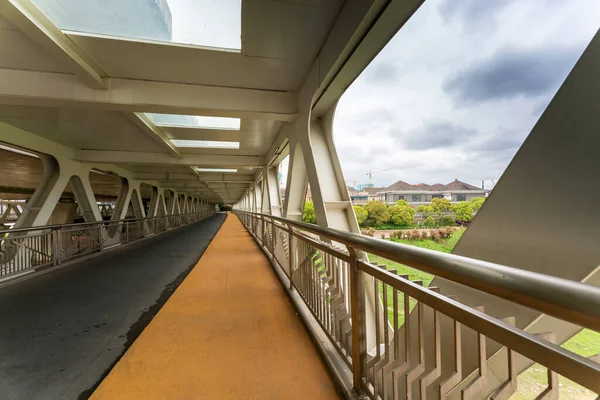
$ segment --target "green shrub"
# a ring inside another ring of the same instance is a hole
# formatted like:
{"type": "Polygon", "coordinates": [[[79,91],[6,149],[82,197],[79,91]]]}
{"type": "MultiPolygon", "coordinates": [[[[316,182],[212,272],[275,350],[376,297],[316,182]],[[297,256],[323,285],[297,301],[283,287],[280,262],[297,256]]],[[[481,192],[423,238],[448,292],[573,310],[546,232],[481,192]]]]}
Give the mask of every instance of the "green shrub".
{"type": "Polygon", "coordinates": [[[486,199],[482,197],[474,197],[476,198],[472,198],[469,203],[474,211],[478,211],[481,207],[485,201],[486,199]]]}
{"type": "Polygon", "coordinates": [[[428,216],[423,222],[423,225],[428,228],[432,228],[436,226],[436,222],[432,216],[428,216]]]}
{"type": "Polygon", "coordinates": [[[358,224],[361,225],[365,222],[368,217],[368,212],[362,207],[358,205],[354,205],[353,207],[357,220],[358,224]]]}
{"type": "Polygon", "coordinates": [[[433,198],[431,202],[431,206],[435,212],[442,212],[451,211],[453,207],[451,202],[447,199],[443,198],[433,198]]]}
{"type": "Polygon", "coordinates": [[[303,219],[302,217],[303,222],[309,223],[316,224],[316,216],[314,208],[314,203],[311,201],[307,201],[304,206],[303,215],[303,219]]]}
{"type": "Polygon", "coordinates": [[[396,205],[389,208],[389,213],[391,222],[397,225],[402,226],[408,226],[412,224],[413,220],[414,211],[411,207],[405,206],[396,205]]]}
{"type": "Polygon", "coordinates": [[[453,216],[449,215],[442,215],[439,221],[439,224],[442,226],[453,226],[457,223],[455,223],[455,219],[453,216]]]}
{"type": "Polygon", "coordinates": [[[456,214],[456,219],[460,221],[467,222],[471,221],[473,212],[473,209],[469,203],[465,201],[466,202],[461,202],[457,204],[454,206],[454,210],[456,214]]]}
{"type": "Polygon", "coordinates": [[[368,224],[376,227],[389,220],[390,216],[388,212],[388,209],[384,203],[379,201],[369,201],[363,208],[367,211],[368,217],[366,221],[368,224]]]}

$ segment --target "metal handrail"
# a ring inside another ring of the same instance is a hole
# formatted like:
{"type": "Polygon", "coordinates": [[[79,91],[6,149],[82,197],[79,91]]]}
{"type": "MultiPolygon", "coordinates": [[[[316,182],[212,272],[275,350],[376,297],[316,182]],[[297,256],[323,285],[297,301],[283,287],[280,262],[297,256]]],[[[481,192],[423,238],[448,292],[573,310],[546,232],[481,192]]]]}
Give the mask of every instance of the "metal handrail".
{"type": "Polygon", "coordinates": [[[140,218],[128,218],[116,220],[108,220],[88,222],[65,224],[44,225],[29,227],[19,228],[0,230],[0,235],[7,233],[13,233],[31,231],[36,231],[46,229],[58,229],[70,227],[81,227],[95,225],[107,225],[117,223],[126,222],[131,223],[136,222],[147,221],[156,219],[176,217],[181,217],[198,214],[199,212],[193,213],[178,214],[158,216],[140,218]]]}
{"type": "Polygon", "coordinates": [[[318,226],[271,215],[246,211],[242,212],[285,223],[290,227],[301,229],[343,244],[352,248],[370,253],[401,263],[446,279],[505,299],[572,323],[595,330],[600,332],[600,288],[574,281],[466,257],[443,253],[361,235],[318,226]]]}

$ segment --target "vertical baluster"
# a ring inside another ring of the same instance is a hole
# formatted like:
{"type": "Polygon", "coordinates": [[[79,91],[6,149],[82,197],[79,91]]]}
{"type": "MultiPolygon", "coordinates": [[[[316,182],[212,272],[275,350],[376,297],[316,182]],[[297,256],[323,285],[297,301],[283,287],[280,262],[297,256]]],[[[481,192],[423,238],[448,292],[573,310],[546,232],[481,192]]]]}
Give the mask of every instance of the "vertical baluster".
{"type": "Polygon", "coordinates": [[[363,273],[359,270],[358,263],[358,253],[352,248],[347,248],[350,254],[351,260],[349,271],[350,279],[350,290],[352,314],[352,363],[353,385],[356,392],[361,394],[363,385],[362,384],[365,371],[366,351],[366,335],[365,312],[365,300],[364,295],[365,291],[363,273]]]}

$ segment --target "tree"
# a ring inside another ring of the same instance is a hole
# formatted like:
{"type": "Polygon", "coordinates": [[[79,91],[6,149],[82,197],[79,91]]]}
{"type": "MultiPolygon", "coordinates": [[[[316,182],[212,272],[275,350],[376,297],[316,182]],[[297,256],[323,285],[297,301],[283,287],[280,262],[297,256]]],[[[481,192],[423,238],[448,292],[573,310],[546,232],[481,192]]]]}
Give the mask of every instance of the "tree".
{"type": "Polygon", "coordinates": [[[390,217],[391,222],[396,225],[403,226],[408,226],[412,224],[413,220],[413,215],[414,211],[411,207],[405,206],[397,205],[390,207],[389,211],[390,217]],[[411,214],[411,210],[413,211],[411,214]]]}
{"type": "Polygon", "coordinates": [[[421,213],[427,216],[428,215],[433,214],[435,210],[434,209],[432,206],[419,205],[416,211],[421,213]]]}
{"type": "Polygon", "coordinates": [[[475,197],[470,200],[470,202],[469,202],[474,211],[478,211],[481,207],[485,201],[486,199],[482,197],[475,197]]]}
{"type": "Polygon", "coordinates": [[[316,216],[314,208],[314,203],[311,201],[307,201],[304,206],[303,215],[303,222],[309,223],[316,224],[316,216]]]}
{"type": "Polygon", "coordinates": [[[408,201],[407,203],[405,200],[399,200],[394,204],[400,206],[404,206],[409,207],[408,201]]]}
{"type": "Polygon", "coordinates": [[[368,218],[367,222],[375,226],[379,226],[385,222],[387,222],[390,218],[387,207],[383,202],[377,201],[369,201],[364,207],[368,214],[368,218]]]}
{"type": "Polygon", "coordinates": [[[473,209],[469,203],[465,201],[466,202],[461,202],[457,204],[454,206],[454,210],[456,213],[456,219],[464,222],[468,222],[472,220],[473,209]]]}
{"type": "Polygon", "coordinates": [[[451,211],[453,207],[451,202],[447,199],[443,198],[433,198],[430,205],[433,208],[434,212],[442,212],[451,211]]]}
{"type": "Polygon", "coordinates": [[[358,205],[354,205],[353,208],[359,225],[361,225],[365,222],[368,217],[368,212],[362,207],[358,205]]]}
{"type": "Polygon", "coordinates": [[[444,215],[440,218],[439,223],[442,226],[453,226],[456,224],[455,219],[453,216],[448,215],[444,215]]]}
{"type": "Polygon", "coordinates": [[[424,221],[423,224],[425,227],[430,228],[435,227],[436,223],[436,222],[432,216],[428,216],[424,221]]]}

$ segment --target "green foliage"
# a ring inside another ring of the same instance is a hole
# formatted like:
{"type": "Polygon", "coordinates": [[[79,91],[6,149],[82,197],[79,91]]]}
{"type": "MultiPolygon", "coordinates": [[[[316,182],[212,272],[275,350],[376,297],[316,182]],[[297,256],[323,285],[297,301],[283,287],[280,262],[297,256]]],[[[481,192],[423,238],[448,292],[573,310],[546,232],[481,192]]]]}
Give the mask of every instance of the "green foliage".
{"type": "Polygon", "coordinates": [[[436,222],[432,216],[429,216],[424,220],[423,225],[428,228],[435,227],[436,223],[436,222]]]}
{"type": "Polygon", "coordinates": [[[416,210],[417,212],[422,213],[425,215],[429,215],[434,213],[435,211],[433,207],[432,206],[420,205],[419,205],[416,210]]]}
{"type": "Polygon", "coordinates": [[[475,197],[477,198],[472,198],[469,203],[474,211],[478,211],[481,207],[485,201],[486,199],[482,197],[475,197]]]}
{"type": "Polygon", "coordinates": [[[442,215],[439,221],[440,226],[452,226],[456,225],[455,219],[453,216],[447,215],[442,215]]]}
{"type": "Polygon", "coordinates": [[[368,212],[362,207],[358,205],[354,205],[353,208],[359,225],[361,225],[365,222],[368,217],[368,212]]]}
{"type": "Polygon", "coordinates": [[[314,207],[314,203],[311,201],[307,201],[304,206],[303,215],[303,222],[309,223],[316,224],[316,216],[314,207]]]}
{"type": "Polygon", "coordinates": [[[453,207],[451,201],[447,199],[443,198],[433,198],[430,205],[432,207],[434,212],[444,212],[451,211],[453,207]]]}
{"type": "Polygon", "coordinates": [[[383,223],[388,221],[390,218],[388,211],[388,209],[384,203],[379,201],[369,201],[364,207],[368,214],[368,217],[366,222],[370,225],[379,226],[383,223]]]}
{"type": "Polygon", "coordinates": [[[456,219],[464,222],[468,222],[472,220],[473,209],[469,203],[465,201],[466,202],[461,202],[457,204],[454,206],[454,210],[456,214],[456,219]]]}
{"type": "Polygon", "coordinates": [[[400,206],[404,206],[409,207],[408,201],[407,203],[405,200],[398,200],[395,204],[395,205],[400,206]]]}
{"type": "Polygon", "coordinates": [[[412,224],[413,220],[414,211],[411,207],[405,206],[396,205],[389,208],[389,213],[391,222],[397,225],[403,226],[407,226],[412,224]]]}

